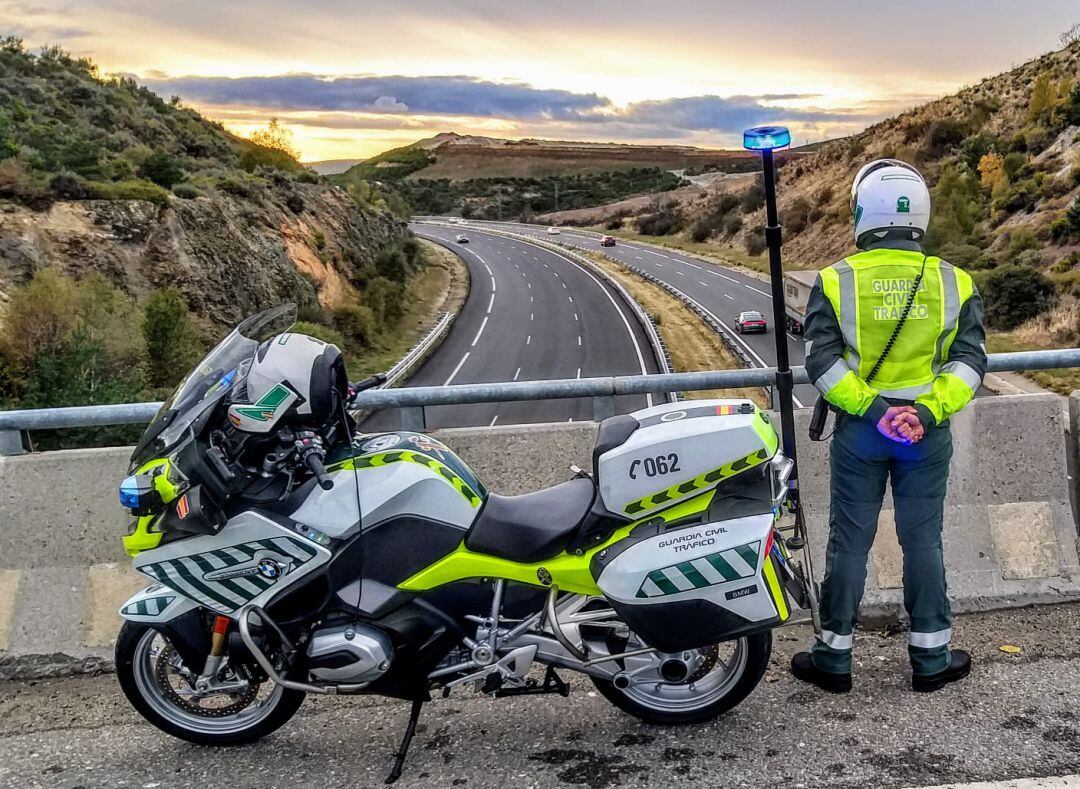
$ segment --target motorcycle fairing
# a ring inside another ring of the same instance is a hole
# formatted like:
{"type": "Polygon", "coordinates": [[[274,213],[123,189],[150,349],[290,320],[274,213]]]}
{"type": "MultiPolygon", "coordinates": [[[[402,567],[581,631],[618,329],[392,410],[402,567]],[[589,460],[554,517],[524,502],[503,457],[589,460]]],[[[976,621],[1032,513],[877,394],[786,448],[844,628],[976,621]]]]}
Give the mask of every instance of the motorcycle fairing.
{"type": "Polygon", "coordinates": [[[158,624],[170,621],[190,611],[199,607],[199,603],[175,592],[159,583],[154,583],[133,595],[119,608],[119,615],[126,620],[145,623],[158,624]]]}
{"type": "Polygon", "coordinates": [[[258,512],[245,511],[232,518],[218,534],[192,537],[141,553],[134,560],[135,569],[184,596],[218,613],[230,615],[248,603],[264,606],[282,590],[329,561],[330,551],[258,512]]]}

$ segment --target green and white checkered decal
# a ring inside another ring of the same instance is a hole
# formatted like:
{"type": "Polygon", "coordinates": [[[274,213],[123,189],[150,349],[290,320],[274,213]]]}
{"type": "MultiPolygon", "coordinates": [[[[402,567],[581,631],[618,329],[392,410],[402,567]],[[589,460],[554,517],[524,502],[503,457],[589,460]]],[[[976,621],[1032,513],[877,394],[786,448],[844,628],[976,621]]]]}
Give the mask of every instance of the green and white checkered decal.
{"type": "Polygon", "coordinates": [[[176,599],[174,595],[164,595],[155,597],[145,598],[131,603],[123,607],[121,613],[125,615],[146,616],[156,616],[164,610],[176,599]]]}
{"type": "Polygon", "coordinates": [[[699,558],[651,571],[646,577],[636,595],[637,598],[661,597],[756,576],[761,541],[756,541],[750,544],[738,546],[699,558]]]}

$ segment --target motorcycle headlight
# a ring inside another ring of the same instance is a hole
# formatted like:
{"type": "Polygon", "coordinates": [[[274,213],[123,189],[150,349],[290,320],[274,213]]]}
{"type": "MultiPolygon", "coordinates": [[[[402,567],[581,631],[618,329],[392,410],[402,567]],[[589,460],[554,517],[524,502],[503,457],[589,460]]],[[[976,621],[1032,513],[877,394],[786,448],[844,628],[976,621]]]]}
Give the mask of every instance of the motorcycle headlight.
{"type": "Polygon", "coordinates": [[[794,466],[794,461],[778,453],[770,461],[772,472],[772,481],[773,502],[774,506],[780,506],[784,501],[788,493],[788,485],[794,466]]]}

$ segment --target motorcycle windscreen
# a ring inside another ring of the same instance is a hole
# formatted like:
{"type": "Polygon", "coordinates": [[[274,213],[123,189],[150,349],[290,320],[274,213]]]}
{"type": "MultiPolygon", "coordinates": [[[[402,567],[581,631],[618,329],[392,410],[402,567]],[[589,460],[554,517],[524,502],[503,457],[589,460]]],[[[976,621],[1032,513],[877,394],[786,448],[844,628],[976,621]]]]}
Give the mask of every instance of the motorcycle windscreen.
{"type": "Polygon", "coordinates": [[[772,540],[773,515],[768,513],[662,531],[660,527],[638,528],[632,535],[594,557],[591,568],[597,584],[619,615],[644,642],[665,652],[696,648],[773,628],[790,617],[790,605],[781,581],[782,556],[772,540]]]}

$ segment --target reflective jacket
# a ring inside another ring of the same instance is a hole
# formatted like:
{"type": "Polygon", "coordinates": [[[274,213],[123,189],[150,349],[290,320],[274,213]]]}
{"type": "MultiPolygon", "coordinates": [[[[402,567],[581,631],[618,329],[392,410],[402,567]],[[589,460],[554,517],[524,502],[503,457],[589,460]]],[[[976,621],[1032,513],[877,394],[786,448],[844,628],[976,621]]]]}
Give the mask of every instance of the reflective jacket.
{"type": "Polygon", "coordinates": [[[865,380],[881,355],[901,315],[925,257],[916,244],[900,242],[904,248],[878,247],[854,255],[821,271],[809,297],[804,328],[806,367],[811,381],[832,405],[877,424],[891,403],[913,403],[925,427],[941,423],[962,409],[980,387],[986,364],[981,300],[969,274],[938,258],[926,256],[924,276],[906,322],[884,364],[870,383],[865,380]]]}

